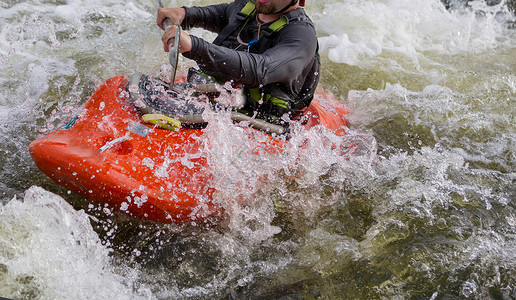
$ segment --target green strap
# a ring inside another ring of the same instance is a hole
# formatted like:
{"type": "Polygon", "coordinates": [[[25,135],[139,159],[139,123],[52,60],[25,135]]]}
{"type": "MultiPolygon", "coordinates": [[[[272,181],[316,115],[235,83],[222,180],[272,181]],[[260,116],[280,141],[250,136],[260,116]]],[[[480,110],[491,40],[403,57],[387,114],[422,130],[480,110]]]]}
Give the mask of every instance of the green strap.
{"type": "Polygon", "coordinates": [[[255,8],[255,3],[251,1],[249,1],[244,7],[241,11],[240,13],[245,14],[243,15],[249,16],[253,14],[254,14],[255,8]]]}
{"type": "MultiPolygon", "coordinates": [[[[283,15],[282,14],[281,18],[272,23],[268,28],[274,32],[281,30],[289,21],[287,17],[283,15]]],[[[255,3],[251,1],[249,1],[243,8],[239,13],[243,14],[248,17],[254,15],[255,13],[255,3]]]]}
{"type": "Polygon", "coordinates": [[[160,114],[144,114],[142,117],[143,121],[156,125],[164,129],[172,131],[178,131],[181,127],[181,122],[173,118],[160,114]]]}
{"type": "Polygon", "coordinates": [[[269,27],[273,32],[276,32],[280,30],[289,22],[287,17],[283,15],[281,18],[272,23],[269,27]]]}
{"type": "Polygon", "coordinates": [[[286,101],[276,97],[270,97],[270,95],[268,95],[269,97],[269,101],[277,106],[279,106],[283,108],[288,109],[287,103],[286,101]]]}
{"type": "Polygon", "coordinates": [[[254,100],[258,102],[261,98],[261,93],[259,88],[250,88],[249,91],[249,96],[254,100]]]}
{"type": "MultiPolygon", "coordinates": [[[[273,96],[269,94],[263,96],[264,100],[273,103],[273,104],[283,108],[288,109],[287,102],[284,100],[273,96]]],[[[261,88],[250,88],[249,91],[249,95],[254,101],[258,102],[262,99],[262,95],[260,89],[261,88]]]]}

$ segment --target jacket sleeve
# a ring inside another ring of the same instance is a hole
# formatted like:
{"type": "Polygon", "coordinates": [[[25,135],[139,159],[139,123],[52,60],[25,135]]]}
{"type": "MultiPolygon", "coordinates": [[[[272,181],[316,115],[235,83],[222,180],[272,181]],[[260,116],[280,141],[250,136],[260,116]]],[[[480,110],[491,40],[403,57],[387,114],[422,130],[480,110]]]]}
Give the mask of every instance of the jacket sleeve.
{"type": "Polygon", "coordinates": [[[192,50],[182,54],[186,57],[194,60],[204,72],[220,80],[226,81],[233,80],[250,88],[273,83],[281,83],[296,90],[304,81],[302,72],[313,60],[317,50],[317,37],[312,26],[304,22],[298,22],[282,29],[274,39],[270,49],[261,54],[252,54],[215,45],[192,35],[192,50]]]}
{"type": "Polygon", "coordinates": [[[181,25],[184,30],[188,30],[195,27],[205,29],[215,33],[220,33],[225,26],[229,23],[230,16],[234,14],[236,10],[244,6],[247,0],[236,0],[231,3],[226,3],[201,7],[183,7],[186,12],[185,17],[181,25]]]}
{"type": "Polygon", "coordinates": [[[185,17],[181,25],[184,30],[188,30],[195,27],[201,28],[217,33],[221,31],[227,23],[228,19],[226,13],[226,9],[229,4],[218,4],[220,5],[215,5],[203,7],[184,7],[186,11],[185,17]]]}

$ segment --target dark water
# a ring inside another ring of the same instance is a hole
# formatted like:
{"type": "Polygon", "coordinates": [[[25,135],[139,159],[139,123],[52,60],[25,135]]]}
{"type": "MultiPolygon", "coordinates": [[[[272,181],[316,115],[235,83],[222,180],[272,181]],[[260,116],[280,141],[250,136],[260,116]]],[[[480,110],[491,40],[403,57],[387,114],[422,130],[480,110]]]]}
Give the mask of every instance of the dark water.
{"type": "MultiPolygon", "coordinates": [[[[218,226],[207,228],[204,224],[166,225],[127,219],[61,188],[38,171],[26,150],[30,142],[63,122],[107,78],[136,71],[168,74],[166,55],[160,51],[160,32],[154,25],[155,2],[151,1],[20,1],[0,0],[0,200],[0,296],[18,299],[293,299],[516,299],[516,74],[516,36],[514,28],[513,2],[502,1],[489,7],[482,1],[468,1],[469,8],[458,4],[449,11],[437,0],[340,1],[328,0],[307,3],[307,10],[317,26],[323,63],[321,87],[332,91],[351,107],[351,134],[343,139],[323,130],[295,133],[285,153],[265,156],[249,155],[244,134],[215,114],[204,135],[206,155],[215,172],[216,199],[224,203],[226,217],[218,226]],[[359,135],[368,149],[357,157],[341,156],[324,141],[343,144],[359,135]],[[306,147],[298,147],[308,138],[312,142],[306,147]]],[[[166,6],[211,4],[215,1],[169,1],[166,6]]],[[[210,39],[214,36],[198,30],[191,33],[210,39]]],[[[193,63],[183,59],[180,66],[184,70],[193,63]]]]}

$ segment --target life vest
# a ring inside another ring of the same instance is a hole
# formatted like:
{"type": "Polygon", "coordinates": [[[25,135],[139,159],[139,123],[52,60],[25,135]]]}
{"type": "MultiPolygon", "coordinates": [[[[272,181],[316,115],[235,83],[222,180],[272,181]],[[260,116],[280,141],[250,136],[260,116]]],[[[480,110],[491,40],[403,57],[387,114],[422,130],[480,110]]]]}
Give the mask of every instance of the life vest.
{"type": "MultiPolygon", "coordinates": [[[[277,83],[270,84],[260,88],[244,88],[244,93],[247,98],[244,110],[250,113],[257,111],[266,115],[282,116],[285,113],[296,115],[304,111],[310,104],[313,98],[314,93],[318,83],[320,70],[320,59],[317,50],[315,61],[303,86],[299,94],[301,94],[293,100],[294,95],[290,95],[285,90],[283,84],[277,83]]],[[[239,32],[246,26],[249,21],[255,18],[256,10],[254,1],[249,1],[236,16],[234,21],[229,23],[219,34],[213,42],[216,45],[232,48],[239,42],[236,40],[239,32]]],[[[260,54],[269,49],[274,35],[291,22],[305,22],[313,26],[312,22],[306,16],[290,19],[286,15],[282,15],[279,19],[273,22],[267,27],[262,27],[259,40],[255,40],[248,43],[248,52],[260,54]]]]}

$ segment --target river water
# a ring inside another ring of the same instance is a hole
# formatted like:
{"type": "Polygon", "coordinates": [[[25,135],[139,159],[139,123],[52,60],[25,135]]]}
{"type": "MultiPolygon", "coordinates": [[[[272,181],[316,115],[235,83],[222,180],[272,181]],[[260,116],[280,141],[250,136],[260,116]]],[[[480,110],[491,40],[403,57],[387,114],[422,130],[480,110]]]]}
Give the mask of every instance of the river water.
{"type": "MultiPolygon", "coordinates": [[[[294,133],[289,148],[282,155],[249,155],[236,127],[217,117],[206,129],[207,155],[216,175],[212,183],[225,208],[225,220],[211,229],[197,224],[173,226],[128,219],[57,186],[36,168],[28,152],[28,143],[64,122],[104,80],[119,74],[169,72],[167,59],[160,44],[160,30],[154,25],[155,3],[151,0],[0,0],[0,297],[24,299],[281,299],[516,299],[516,28],[510,2],[488,6],[482,1],[471,1],[468,8],[458,5],[448,11],[439,0],[327,0],[307,1],[307,11],[316,25],[323,62],[321,88],[329,90],[349,105],[351,124],[348,137],[340,138],[323,130],[294,133]],[[366,150],[356,156],[341,155],[326,142],[340,143],[360,136],[366,150]],[[310,144],[297,147],[309,138],[310,144]]],[[[166,6],[213,4],[215,0],[165,1],[166,6]]],[[[195,29],[192,33],[212,40],[214,35],[195,29]]],[[[179,67],[184,70],[194,63],[182,58],[179,67]]]]}

